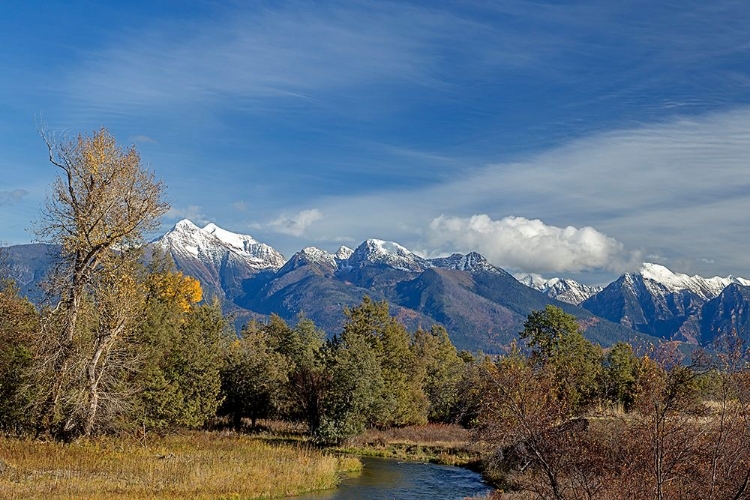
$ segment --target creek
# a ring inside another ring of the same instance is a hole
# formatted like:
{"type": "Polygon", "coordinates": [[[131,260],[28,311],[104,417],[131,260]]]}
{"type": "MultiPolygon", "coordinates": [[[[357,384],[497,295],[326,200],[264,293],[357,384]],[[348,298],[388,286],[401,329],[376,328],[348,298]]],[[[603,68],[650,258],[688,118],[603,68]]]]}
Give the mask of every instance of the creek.
{"type": "Polygon", "coordinates": [[[347,475],[337,489],[320,492],[294,497],[295,500],[429,500],[461,500],[467,497],[484,495],[493,490],[482,479],[479,474],[464,468],[417,462],[404,462],[393,459],[373,458],[367,457],[362,459],[364,467],[361,473],[347,475]]]}

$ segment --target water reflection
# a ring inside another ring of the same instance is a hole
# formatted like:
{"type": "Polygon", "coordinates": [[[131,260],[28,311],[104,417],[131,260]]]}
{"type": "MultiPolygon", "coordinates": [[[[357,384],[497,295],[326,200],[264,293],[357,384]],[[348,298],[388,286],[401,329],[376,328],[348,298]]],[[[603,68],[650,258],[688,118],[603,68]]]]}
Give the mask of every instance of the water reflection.
{"type": "Polygon", "coordinates": [[[329,491],[310,494],[294,498],[305,500],[352,500],[356,499],[389,500],[418,500],[422,499],[437,500],[463,499],[468,496],[482,495],[492,490],[482,480],[480,475],[462,468],[410,462],[401,462],[389,459],[363,458],[364,468],[360,475],[345,477],[338,489],[329,491]]]}

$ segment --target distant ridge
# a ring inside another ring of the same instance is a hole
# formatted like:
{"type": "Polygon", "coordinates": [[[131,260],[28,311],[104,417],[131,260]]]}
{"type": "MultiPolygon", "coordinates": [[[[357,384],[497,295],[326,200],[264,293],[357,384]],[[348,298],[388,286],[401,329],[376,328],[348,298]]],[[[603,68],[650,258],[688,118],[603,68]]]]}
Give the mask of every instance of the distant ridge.
{"type": "Polygon", "coordinates": [[[254,251],[248,256],[246,251],[263,245],[249,236],[236,235],[210,224],[202,229],[187,221],[180,221],[174,229],[154,242],[171,252],[179,268],[197,277],[222,296],[242,318],[242,310],[250,317],[262,317],[274,312],[293,322],[299,314],[304,314],[330,333],[339,332],[345,320],[342,308],[357,305],[365,295],[390,302],[392,313],[410,328],[427,328],[436,323],[444,324],[459,348],[497,353],[515,339],[529,313],[550,303],[560,305],[581,318],[589,337],[605,344],[632,338],[636,332],[594,317],[589,311],[556,301],[523,285],[505,271],[494,266],[476,252],[432,259],[423,258],[397,243],[378,239],[367,239],[354,249],[343,247],[333,254],[315,247],[306,247],[284,262],[279,254],[265,244],[263,252],[254,251]],[[239,252],[242,256],[261,260],[238,261],[234,255],[239,252]]]}

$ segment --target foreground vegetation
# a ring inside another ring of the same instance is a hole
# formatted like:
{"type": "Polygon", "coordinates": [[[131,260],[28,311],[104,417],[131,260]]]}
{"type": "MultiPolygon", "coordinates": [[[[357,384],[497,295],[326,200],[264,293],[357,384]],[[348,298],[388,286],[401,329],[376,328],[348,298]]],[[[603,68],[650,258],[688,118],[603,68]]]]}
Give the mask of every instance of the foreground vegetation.
{"type": "Polygon", "coordinates": [[[488,371],[477,431],[491,446],[488,471],[506,488],[516,493],[508,498],[577,499],[745,499],[750,497],[750,377],[747,352],[737,338],[729,338],[718,356],[697,353],[689,366],[673,346],[666,344],[638,357],[627,343],[614,346],[603,359],[597,349],[583,340],[573,318],[553,308],[531,314],[523,334],[532,350],[527,354],[515,352],[498,360],[488,371]]]}
{"type": "Polygon", "coordinates": [[[61,247],[60,262],[46,282],[49,303],[39,309],[20,296],[11,279],[0,279],[0,431],[7,436],[0,444],[0,493],[13,497],[241,497],[266,497],[334,486],[341,462],[298,445],[269,446],[256,440],[210,432],[185,434],[186,430],[205,428],[221,419],[240,432],[257,432],[260,419],[274,418],[297,424],[305,435],[284,440],[363,453],[465,464],[482,459],[484,470],[515,497],[564,500],[637,498],[738,500],[750,498],[750,376],[747,350],[734,335],[725,337],[712,356],[697,354],[688,363],[671,344],[644,347],[621,343],[605,350],[583,338],[577,319],[552,306],[530,313],[517,344],[497,359],[456,350],[443,326],[409,332],[390,314],[387,303],[364,298],[360,305],[345,309],[346,325],[329,338],[304,316],[291,326],[274,314],[265,322],[252,321],[236,332],[216,301],[204,300],[199,282],[176,271],[167,255],[142,255],[143,234],[167,208],[161,198],[164,187],[142,168],[136,152],[119,148],[105,129],[67,144],[47,140],[53,164],[61,169],[39,227],[39,235],[61,247]]]}
{"type": "Polygon", "coordinates": [[[408,460],[474,468],[481,468],[482,448],[475,440],[471,431],[459,425],[437,424],[430,424],[422,426],[411,426],[384,430],[370,429],[360,435],[350,438],[334,450],[360,456],[373,456],[403,460],[408,460]]]}
{"type": "Polygon", "coordinates": [[[143,499],[148,498],[179,499],[185,498],[226,499],[276,498],[336,487],[341,471],[358,467],[351,459],[342,459],[302,446],[274,445],[236,434],[197,431],[150,439],[146,444],[122,438],[103,437],[70,445],[54,442],[0,438],[0,497],[11,498],[143,499]]]}

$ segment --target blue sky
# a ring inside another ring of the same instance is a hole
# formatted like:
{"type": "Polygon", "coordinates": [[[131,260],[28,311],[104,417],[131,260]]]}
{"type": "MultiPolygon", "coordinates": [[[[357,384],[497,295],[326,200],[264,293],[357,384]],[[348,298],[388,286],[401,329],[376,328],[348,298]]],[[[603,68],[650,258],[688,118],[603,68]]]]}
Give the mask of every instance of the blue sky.
{"type": "Polygon", "coordinates": [[[172,209],[164,221],[165,229],[184,216],[199,224],[211,222],[271,244],[288,256],[308,244],[332,251],[341,245],[355,246],[370,237],[396,241],[427,256],[476,250],[507,270],[571,276],[594,283],[651,260],[688,274],[750,276],[748,218],[750,203],[750,5],[742,1],[399,2],[35,1],[6,1],[0,19],[0,222],[0,241],[13,244],[32,241],[31,229],[54,175],[36,124],[73,135],[106,126],[124,145],[135,144],[148,166],[167,184],[172,209]]]}

